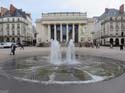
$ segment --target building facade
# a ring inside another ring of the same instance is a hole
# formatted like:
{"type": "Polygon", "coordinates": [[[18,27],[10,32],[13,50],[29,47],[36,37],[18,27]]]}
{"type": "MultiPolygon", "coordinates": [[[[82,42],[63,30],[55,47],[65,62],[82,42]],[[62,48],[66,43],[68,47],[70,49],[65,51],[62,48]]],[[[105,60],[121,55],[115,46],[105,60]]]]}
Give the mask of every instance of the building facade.
{"type": "Polygon", "coordinates": [[[67,42],[71,39],[73,39],[75,43],[76,43],[86,40],[84,39],[85,37],[85,32],[91,31],[92,29],[93,20],[91,18],[87,18],[87,13],[71,12],[58,12],[56,13],[44,13],[42,14],[42,18],[36,20],[36,24],[37,38],[37,44],[44,42],[50,42],[52,38],[53,39],[57,39],[59,42],[63,43],[67,42]]]}
{"type": "Polygon", "coordinates": [[[32,28],[32,22],[31,15],[23,11],[21,10],[23,9],[18,9],[16,8],[12,5],[11,4],[9,9],[1,7],[0,10],[0,42],[11,42],[24,43],[28,43],[32,42],[32,35],[33,37],[32,28]]]}
{"type": "Polygon", "coordinates": [[[93,17],[94,21],[94,30],[92,36],[93,34],[93,42],[96,44],[97,43],[101,44],[101,20],[100,22],[99,17],[93,17]]]}
{"type": "MultiPolygon", "coordinates": [[[[98,36],[100,35],[99,39],[100,37],[101,39],[101,44],[104,45],[109,45],[113,44],[114,46],[118,46],[122,44],[125,44],[124,40],[125,42],[125,18],[124,5],[121,5],[119,9],[110,9],[106,8],[104,13],[98,18],[98,23],[95,25],[100,25],[98,29],[99,31],[95,34],[99,34],[98,36]]],[[[95,38],[98,39],[98,38],[99,37],[95,38]]]]}

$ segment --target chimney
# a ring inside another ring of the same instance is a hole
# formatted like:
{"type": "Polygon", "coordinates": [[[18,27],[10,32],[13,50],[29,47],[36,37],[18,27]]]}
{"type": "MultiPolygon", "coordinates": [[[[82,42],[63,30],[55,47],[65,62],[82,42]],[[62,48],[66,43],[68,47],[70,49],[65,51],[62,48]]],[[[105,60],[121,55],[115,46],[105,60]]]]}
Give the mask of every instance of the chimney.
{"type": "Polygon", "coordinates": [[[31,13],[27,13],[27,14],[31,19],[31,13]]]}
{"type": "Polygon", "coordinates": [[[9,10],[3,7],[1,7],[1,16],[5,16],[3,15],[9,10]]]}
{"type": "Polygon", "coordinates": [[[124,13],[124,4],[122,4],[119,9],[120,14],[121,13],[124,13]]]}
{"type": "Polygon", "coordinates": [[[15,13],[16,9],[11,3],[10,8],[10,14],[13,15],[15,13]]]}

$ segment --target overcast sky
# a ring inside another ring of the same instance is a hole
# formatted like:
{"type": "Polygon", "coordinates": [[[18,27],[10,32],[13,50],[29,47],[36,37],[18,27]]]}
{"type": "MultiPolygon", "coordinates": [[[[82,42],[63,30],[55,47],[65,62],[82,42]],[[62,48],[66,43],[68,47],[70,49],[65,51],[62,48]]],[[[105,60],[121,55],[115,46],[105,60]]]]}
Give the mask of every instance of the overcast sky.
{"type": "Polygon", "coordinates": [[[3,7],[9,8],[9,5],[12,4],[18,8],[21,9],[21,7],[24,11],[29,12],[32,14],[32,17],[34,23],[36,19],[41,17],[41,13],[54,12],[87,12],[88,16],[88,17],[99,16],[104,12],[105,8],[116,8],[118,9],[121,4],[125,3],[125,0],[0,0],[0,6],[5,6],[3,7]]]}

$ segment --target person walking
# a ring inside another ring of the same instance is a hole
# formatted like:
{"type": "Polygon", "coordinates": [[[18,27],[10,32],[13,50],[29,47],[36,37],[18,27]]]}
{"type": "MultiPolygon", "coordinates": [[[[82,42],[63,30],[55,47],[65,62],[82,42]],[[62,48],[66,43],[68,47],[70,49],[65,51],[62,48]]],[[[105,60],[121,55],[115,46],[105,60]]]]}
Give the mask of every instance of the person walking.
{"type": "Polygon", "coordinates": [[[24,47],[23,44],[20,44],[20,50],[23,49],[24,51],[24,47]]]}
{"type": "Polygon", "coordinates": [[[11,46],[11,51],[10,56],[12,52],[13,55],[15,55],[16,47],[15,43],[14,45],[13,43],[11,46]]]}
{"type": "Polygon", "coordinates": [[[122,51],[124,46],[123,45],[122,43],[120,46],[120,50],[122,51]]]}

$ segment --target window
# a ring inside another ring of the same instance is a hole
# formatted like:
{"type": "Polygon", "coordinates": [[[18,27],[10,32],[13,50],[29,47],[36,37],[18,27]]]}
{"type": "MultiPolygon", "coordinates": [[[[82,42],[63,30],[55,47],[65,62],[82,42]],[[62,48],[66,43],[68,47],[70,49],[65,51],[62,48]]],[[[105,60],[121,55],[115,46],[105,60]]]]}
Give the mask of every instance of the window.
{"type": "Polygon", "coordinates": [[[14,18],[12,20],[14,23],[14,18]]]}
{"type": "Polygon", "coordinates": [[[110,34],[110,36],[113,36],[113,34],[110,34]]]}
{"type": "Polygon", "coordinates": [[[9,29],[7,32],[7,35],[9,35],[9,29]]]}
{"type": "Polygon", "coordinates": [[[117,23],[116,25],[116,29],[119,29],[119,27],[117,23]]]}
{"type": "Polygon", "coordinates": [[[10,42],[10,39],[7,37],[6,41],[9,42],[10,42]]]}
{"type": "Polygon", "coordinates": [[[15,27],[14,23],[13,25],[12,23],[12,29],[16,28],[15,27]]]}
{"type": "Polygon", "coordinates": [[[17,34],[20,35],[20,30],[17,30],[17,34]]]}
{"type": "Polygon", "coordinates": [[[119,27],[117,23],[116,25],[116,31],[120,30],[119,29],[119,27]]]}
{"type": "Polygon", "coordinates": [[[12,31],[12,35],[15,35],[15,33],[16,32],[12,31]]]}
{"type": "Polygon", "coordinates": [[[124,36],[124,32],[121,32],[121,36],[124,36]]]}
{"type": "Polygon", "coordinates": [[[110,24],[110,29],[113,30],[113,26],[114,25],[110,24]]]}
{"type": "Polygon", "coordinates": [[[121,26],[121,30],[124,31],[124,26],[122,22],[121,26]]]}
{"type": "Polygon", "coordinates": [[[15,42],[15,38],[12,38],[12,42],[15,42]]]}
{"type": "Polygon", "coordinates": [[[18,36],[17,40],[18,44],[20,42],[20,38],[18,36]]]}
{"type": "Polygon", "coordinates": [[[20,29],[20,24],[17,24],[17,29],[20,29]]]}
{"type": "Polygon", "coordinates": [[[20,21],[19,17],[18,20],[19,21],[20,21]]]}
{"type": "Polygon", "coordinates": [[[113,20],[111,16],[110,19],[111,22],[113,20]]]}
{"type": "Polygon", "coordinates": [[[7,24],[7,31],[9,28],[9,24],[7,24]]]}
{"type": "Polygon", "coordinates": [[[9,18],[7,20],[9,23],[9,18]]]}

